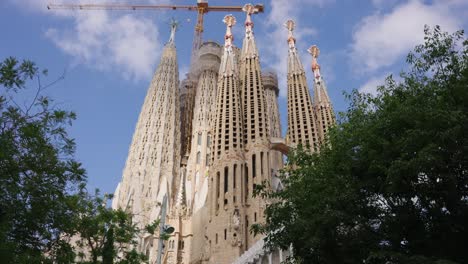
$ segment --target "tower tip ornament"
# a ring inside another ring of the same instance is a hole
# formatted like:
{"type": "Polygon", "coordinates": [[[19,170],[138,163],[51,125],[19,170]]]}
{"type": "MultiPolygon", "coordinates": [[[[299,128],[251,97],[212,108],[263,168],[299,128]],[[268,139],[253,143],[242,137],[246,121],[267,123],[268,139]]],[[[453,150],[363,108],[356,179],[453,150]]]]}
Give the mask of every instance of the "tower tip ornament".
{"type": "Polygon", "coordinates": [[[295,27],[295,22],[291,19],[287,20],[284,24],[284,25],[288,30],[289,31],[291,32],[294,31],[295,27]]]}
{"type": "Polygon", "coordinates": [[[288,30],[288,37],[287,41],[289,45],[290,48],[294,48],[296,40],[293,35],[293,32],[295,28],[295,23],[293,20],[289,19],[284,24],[284,25],[288,30]]]}
{"type": "Polygon", "coordinates": [[[253,4],[248,3],[243,6],[242,11],[244,11],[246,14],[246,20],[245,22],[246,30],[250,32],[253,27],[253,23],[251,19],[251,15],[259,12],[259,9],[252,5],[253,4]]]}
{"type": "Polygon", "coordinates": [[[231,27],[236,24],[236,18],[231,14],[226,15],[223,19],[223,22],[228,26],[226,27],[231,27]]]}
{"type": "Polygon", "coordinates": [[[316,45],[313,45],[309,47],[310,48],[306,50],[315,58],[318,58],[319,54],[320,54],[320,50],[319,49],[316,45]]]}
{"type": "Polygon", "coordinates": [[[315,80],[316,82],[320,82],[321,77],[320,74],[320,66],[317,62],[317,59],[320,53],[320,52],[319,48],[315,45],[311,45],[307,50],[312,56],[312,63],[311,68],[314,74],[315,80]]]}
{"type": "Polygon", "coordinates": [[[180,25],[180,22],[174,18],[173,17],[169,23],[171,30],[170,38],[169,39],[168,43],[174,43],[175,39],[175,33],[180,25]]]}
{"type": "Polygon", "coordinates": [[[231,50],[233,39],[232,31],[231,30],[232,26],[236,24],[236,20],[234,16],[230,14],[228,15],[227,15],[223,18],[223,22],[226,24],[227,28],[226,27],[225,44],[225,48],[228,48],[226,49],[231,50]]]}

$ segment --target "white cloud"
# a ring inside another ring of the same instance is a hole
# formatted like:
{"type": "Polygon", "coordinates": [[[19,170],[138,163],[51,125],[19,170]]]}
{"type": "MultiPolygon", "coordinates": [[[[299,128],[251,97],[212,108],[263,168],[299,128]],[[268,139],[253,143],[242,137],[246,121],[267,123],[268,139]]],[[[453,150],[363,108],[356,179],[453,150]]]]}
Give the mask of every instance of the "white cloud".
{"type": "Polygon", "coordinates": [[[125,78],[130,79],[140,79],[150,77],[153,71],[154,65],[161,49],[158,38],[158,32],[151,20],[143,18],[137,18],[131,15],[125,15],[115,18],[111,18],[106,11],[94,11],[92,12],[84,12],[73,17],[74,21],[74,27],[70,30],[66,30],[54,28],[46,30],[46,36],[52,40],[61,50],[70,55],[77,61],[100,70],[116,70],[122,73],[125,78]]]}
{"type": "Polygon", "coordinates": [[[375,96],[377,93],[377,87],[385,84],[385,80],[388,75],[391,75],[389,74],[384,74],[370,79],[359,88],[358,91],[362,93],[367,93],[371,94],[375,96]]]}
{"type": "MultiPolygon", "coordinates": [[[[162,48],[158,29],[153,20],[144,17],[141,13],[133,14],[122,12],[110,12],[103,10],[84,11],[56,10],[47,10],[48,0],[29,0],[25,1],[14,1],[18,6],[25,7],[28,11],[42,12],[57,18],[60,24],[64,24],[69,27],[59,26],[48,28],[44,34],[61,50],[72,57],[75,63],[81,63],[89,67],[104,71],[110,71],[119,73],[126,79],[138,80],[150,78],[153,72],[162,48]],[[72,26],[67,25],[72,22],[72,26]]],[[[55,0],[53,4],[68,3],[75,3],[75,2],[55,0]]],[[[147,0],[148,3],[159,3],[168,1],[147,0]]]]}
{"type": "Polygon", "coordinates": [[[428,5],[416,0],[413,0],[396,7],[389,13],[385,14],[378,12],[370,16],[363,18],[356,27],[352,37],[351,54],[350,62],[355,66],[357,61],[360,68],[353,67],[361,72],[371,72],[376,70],[393,64],[409,51],[417,44],[423,42],[423,30],[425,23],[431,26],[440,25],[444,31],[453,32],[461,27],[461,18],[455,15],[454,6],[457,1],[451,1],[452,5],[445,1],[428,5]]]}

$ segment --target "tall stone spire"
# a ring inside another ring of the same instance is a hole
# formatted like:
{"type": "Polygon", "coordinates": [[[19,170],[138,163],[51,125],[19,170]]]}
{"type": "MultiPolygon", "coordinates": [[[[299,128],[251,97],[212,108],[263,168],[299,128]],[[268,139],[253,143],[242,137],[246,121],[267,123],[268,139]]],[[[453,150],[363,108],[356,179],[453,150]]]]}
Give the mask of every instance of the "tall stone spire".
{"type": "Polygon", "coordinates": [[[209,170],[211,166],[212,159],[213,135],[213,128],[216,110],[216,96],[218,76],[222,47],[218,44],[214,42],[205,42],[200,47],[197,54],[197,64],[193,67],[195,76],[199,76],[196,89],[196,95],[194,103],[192,126],[190,153],[188,158],[185,191],[190,219],[191,233],[184,234],[185,238],[185,250],[190,256],[191,263],[199,263],[204,259],[205,235],[206,237],[205,228],[208,224],[208,217],[209,203],[207,202],[209,181],[209,170]]]}
{"type": "Polygon", "coordinates": [[[253,31],[253,23],[251,19],[251,14],[255,13],[254,6],[250,4],[246,4],[243,9],[246,14],[245,29],[245,35],[241,52],[240,70],[241,88],[244,128],[244,142],[248,151],[252,144],[261,144],[268,145],[268,122],[266,114],[266,109],[265,94],[261,76],[261,70],[257,47],[255,41],[253,31]]]}
{"type": "Polygon", "coordinates": [[[225,42],[218,77],[218,91],[216,105],[216,114],[214,128],[214,140],[213,157],[215,162],[224,158],[228,155],[236,155],[242,152],[243,148],[242,135],[243,135],[240,97],[237,60],[232,46],[233,36],[231,30],[236,21],[233,15],[228,15],[222,20],[227,26],[225,37],[225,42]]]}
{"type": "MultiPolygon", "coordinates": [[[[173,202],[176,186],[175,181],[179,174],[180,158],[180,114],[178,81],[179,82],[177,57],[175,43],[175,32],[177,28],[177,23],[171,23],[171,35],[163,50],[160,62],[152,79],[138,119],[121,181],[118,188],[115,206],[128,210],[134,217],[133,222],[142,227],[158,218],[160,213],[160,204],[166,194],[173,202]]],[[[145,242],[141,242],[139,246],[144,247],[145,242]]]]}
{"type": "MultiPolygon", "coordinates": [[[[265,202],[262,198],[252,196],[253,187],[257,184],[259,185],[264,181],[271,181],[269,141],[270,137],[266,101],[257,46],[255,41],[253,29],[254,25],[250,16],[256,12],[254,5],[246,4],[242,9],[246,13],[245,28],[245,35],[241,52],[240,71],[242,106],[243,113],[244,131],[245,157],[246,162],[245,166],[246,187],[244,199],[247,206],[246,211],[245,221],[251,224],[260,222],[263,217],[263,210],[265,207],[265,202]]],[[[252,245],[261,237],[255,237],[251,234],[247,234],[246,245],[252,245]]]]}
{"type": "Polygon", "coordinates": [[[231,29],[237,20],[231,15],[226,15],[223,21],[227,25],[224,46],[218,77],[218,84],[213,134],[214,138],[212,151],[213,163],[210,169],[209,196],[208,212],[210,225],[207,229],[204,258],[209,263],[231,263],[243,252],[245,244],[245,237],[249,234],[246,225],[241,224],[244,214],[242,195],[243,180],[242,173],[244,168],[243,137],[241,106],[237,62],[232,45],[233,37],[231,29]]]}
{"type": "Polygon", "coordinates": [[[294,145],[302,144],[305,148],[309,144],[311,151],[318,151],[319,141],[319,136],[317,131],[312,102],[307,83],[304,69],[300,61],[295,44],[296,40],[293,35],[295,24],[293,20],[289,20],[284,24],[288,30],[288,66],[287,80],[288,92],[288,132],[287,139],[289,144],[294,145]]]}
{"type": "Polygon", "coordinates": [[[326,139],[326,134],[330,127],[336,123],[335,118],[331,101],[328,95],[326,86],[324,81],[321,76],[320,71],[320,66],[317,62],[317,59],[320,53],[319,49],[315,44],[308,49],[308,51],[312,56],[312,62],[311,67],[314,77],[314,98],[313,105],[316,119],[317,123],[317,128],[320,139],[323,143],[326,139]]]}
{"type": "Polygon", "coordinates": [[[194,113],[192,122],[192,141],[187,166],[188,175],[187,180],[187,199],[192,211],[196,213],[205,203],[207,192],[207,173],[212,161],[211,152],[213,137],[212,133],[216,109],[216,96],[218,75],[221,53],[221,46],[214,42],[204,42],[201,46],[198,52],[198,62],[195,67],[196,75],[199,76],[196,96],[194,102],[194,113]]]}

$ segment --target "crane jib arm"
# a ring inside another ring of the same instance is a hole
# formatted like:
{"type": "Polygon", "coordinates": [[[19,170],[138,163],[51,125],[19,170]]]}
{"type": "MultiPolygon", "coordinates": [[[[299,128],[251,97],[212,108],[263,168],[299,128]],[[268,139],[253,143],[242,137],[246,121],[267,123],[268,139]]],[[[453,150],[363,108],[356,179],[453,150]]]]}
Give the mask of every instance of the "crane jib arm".
{"type": "MultiPolygon", "coordinates": [[[[179,10],[198,11],[199,8],[203,8],[205,13],[212,11],[218,11],[235,12],[242,11],[242,6],[212,6],[202,7],[187,5],[139,5],[117,4],[51,4],[46,7],[49,9],[74,10],[158,10],[162,9],[171,10],[179,10]]],[[[263,14],[264,8],[263,4],[256,4],[255,7],[256,11],[263,14]]]]}

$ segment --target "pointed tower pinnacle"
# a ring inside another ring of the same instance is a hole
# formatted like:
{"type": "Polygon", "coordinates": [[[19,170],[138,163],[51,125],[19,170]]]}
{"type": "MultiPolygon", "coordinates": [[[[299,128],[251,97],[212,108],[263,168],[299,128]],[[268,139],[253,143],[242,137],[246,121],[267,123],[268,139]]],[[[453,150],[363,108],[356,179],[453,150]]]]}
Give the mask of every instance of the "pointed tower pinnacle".
{"type": "Polygon", "coordinates": [[[151,81],[138,119],[120,184],[117,196],[116,207],[125,209],[133,214],[133,222],[142,227],[160,217],[160,208],[157,204],[163,202],[163,197],[169,196],[171,204],[174,200],[178,181],[180,165],[180,124],[179,81],[176,49],[174,43],[175,24],[173,24],[170,40],[164,47],[160,61],[151,81]]]}
{"type": "Polygon", "coordinates": [[[210,176],[208,189],[209,205],[207,203],[210,226],[206,231],[207,241],[212,241],[214,246],[205,246],[205,249],[211,257],[210,262],[223,263],[232,263],[240,254],[246,244],[244,237],[248,232],[248,227],[241,225],[240,220],[244,214],[241,205],[243,204],[241,188],[243,179],[242,174],[244,167],[244,159],[243,134],[240,93],[236,61],[237,61],[232,45],[233,38],[231,28],[235,23],[235,18],[231,15],[226,15],[223,21],[227,25],[223,53],[218,78],[216,101],[216,115],[214,119],[213,134],[214,138],[212,151],[213,162],[209,172],[210,176]],[[235,217],[236,223],[231,222],[235,217]]]}
{"type": "Polygon", "coordinates": [[[171,30],[170,37],[168,43],[169,44],[175,44],[175,33],[180,25],[180,23],[176,20],[173,18],[172,18],[169,24],[170,24],[171,30]]]}
{"type": "Polygon", "coordinates": [[[243,8],[243,10],[246,14],[245,29],[245,35],[241,52],[240,71],[242,107],[244,119],[244,142],[248,152],[250,148],[249,145],[258,143],[268,145],[268,122],[266,114],[266,107],[264,87],[262,81],[260,63],[256,44],[253,33],[253,23],[251,19],[251,15],[256,12],[254,6],[250,4],[246,4],[243,8]]]}
{"type": "Polygon", "coordinates": [[[314,81],[316,82],[320,82],[321,80],[320,70],[320,66],[317,62],[317,59],[320,53],[320,52],[319,48],[315,45],[313,45],[307,50],[312,56],[312,62],[311,67],[312,71],[314,74],[314,81]]]}
{"type": "Polygon", "coordinates": [[[284,25],[288,30],[288,36],[287,41],[289,45],[290,50],[291,49],[295,48],[296,39],[294,38],[293,33],[293,32],[295,28],[295,23],[294,21],[290,19],[291,20],[287,20],[284,25]]]}
{"type": "Polygon", "coordinates": [[[235,58],[234,60],[235,55],[233,49],[233,41],[234,39],[232,33],[232,29],[231,31],[232,26],[236,24],[236,20],[234,16],[230,15],[226,15],[223,20],[226,25],[226,30],[224,48],[223,58],[226,58],[222,62],[220,66],[220,73],[224,76],[228,76],[237,73],[237,66],[235,58]]]}
{"type": "Polygon", "coordinates": [[[304,69],[297,53],[297,50],[295,45],[296,41],[296,39],[293,34],[293,32],[295,29],[295,22],[292,20],[287,20],[284,25],[288,30],[288,36],[287,40],[289,48],[288,51],[288,70],[292,74],[300,74],[304,72],[304,69]]]}
{"type": "Polygon", "coordinates": [[[319,49],[316,45],[312,45],[307,51],[312,55],[312,61],[311,68],[314,75],[314,99],[313,104],[315,115],[317,122],[317,127],[320,138],[323,143],[325,140],[326,134],[330,127],[336,123],[333,109],[330,99],[328,95],[327,90],[325,83],[322,78],[320,72],[320,66],[317,62],[317,59],[320,53],[319,49]]]}
{"type": "Polygon", "coordinates": [[[245,4],[242,10],[246,13],[245,30],[245,36],[243,44],[243,57],[247,56],[252,57],[257,56],[258,53],[255,45],[254,38],[253,30],[254,24],[252,21],[251,16],[253,14],[258,13],[258,9],[254,6],[251,4],[245,4]]]}
{"type": "Polygon", "coordinates": [[[237,59],[232,45],[233,37],[231,29],[236,22],[235,16],[230,15],[226,15],[223,20],[226,25],[225,43],[218,77],[218,82],[217,107],[214,128],[214,134],[216,138],[213,145],[215,145],[213,158],[220,159],[228,154],[238,153],[242,149],[243,145],[241,140],[242,136],[242,117],[240,111],[241,107],[240,102],[240,95],[238,82],[237,59]]]}
{"type": "Polygon", "coordinates": [[[312,151],[318,151],[319,139],[316,128],[316,123],[311,99],[307,83],[304,69],[299,59],[295,45],[296,40],[293,35],[293,31],[295,28],[295,24],[293,20],[287,20],[285,26],[288,30],[288,72],[287,76],[288,96],[288,132],[287,139],[289,140],[289,144],[295,145],[302,144],[305,148],[308,144],[312,151]]]}
{"type": "MultiPolygon", "coordinates": [[[[262,77],[259,56],[253,32],[253,23],[251,17],[256,11],[253,5],[247,3],[242,10],[246,13],[245,28],[245,34],[241,51],[240,70],[239,77],[241,81],[241,99],[243,114],[244,134],[245,158],[246,162],[245,167],[245,193],[244,197],[246,206],[245,215],[246,222],[250,221],[259,222],[263,215],[263,208],[265,208],[265,200],[251,195],[253,190],[250,186],[261,185],[263,181],[270,182],[271,178],[270,147],[270,138],[266,99],[262,77]]],[[[248,232],[246,234],[246,245],[253,245],[259,238],[248,232]]]]}

